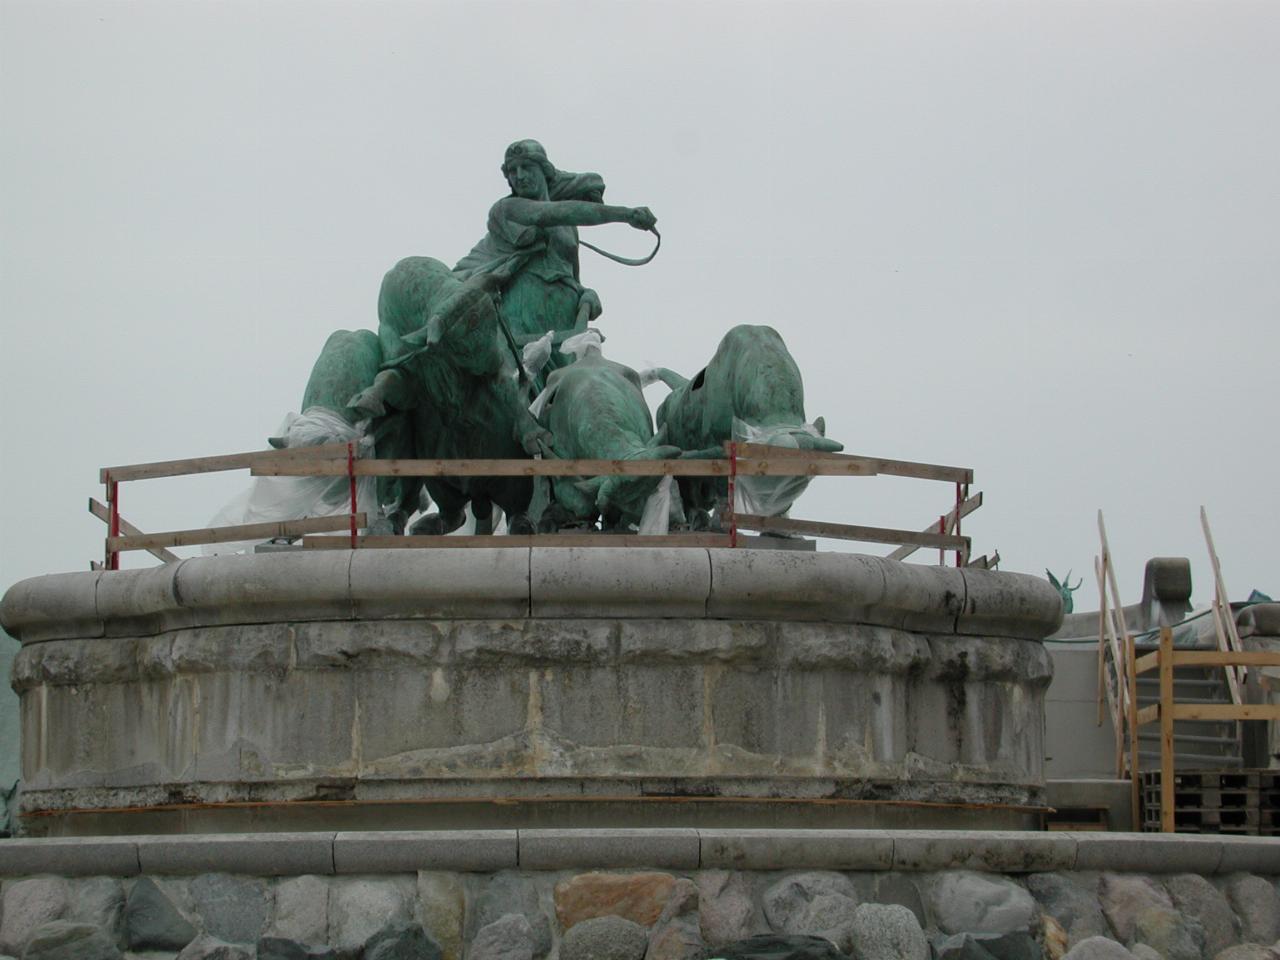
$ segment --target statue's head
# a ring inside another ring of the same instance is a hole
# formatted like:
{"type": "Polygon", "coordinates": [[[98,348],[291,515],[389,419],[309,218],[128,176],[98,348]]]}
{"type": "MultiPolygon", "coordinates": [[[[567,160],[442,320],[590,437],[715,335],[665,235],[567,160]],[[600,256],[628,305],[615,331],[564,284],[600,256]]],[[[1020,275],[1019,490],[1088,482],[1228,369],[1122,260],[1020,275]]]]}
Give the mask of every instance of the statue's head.
{"type": "Polygon", "coordinates": [[[517,195],[522,195],[517,186],[516,177],[521,165],[528,165],[540,170],[545,184],[548,188],[555,178],[557,171],[547,157],[545,149],[538,141],[530,139],[513,142],[505,152],[502,171],[513,192],[517,195]]]}

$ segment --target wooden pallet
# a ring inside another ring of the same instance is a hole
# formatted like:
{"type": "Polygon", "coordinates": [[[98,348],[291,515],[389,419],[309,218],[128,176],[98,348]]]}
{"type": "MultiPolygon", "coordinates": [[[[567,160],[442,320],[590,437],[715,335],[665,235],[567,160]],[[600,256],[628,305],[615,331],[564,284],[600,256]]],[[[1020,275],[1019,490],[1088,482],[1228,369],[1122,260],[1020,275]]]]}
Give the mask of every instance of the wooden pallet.
{"type": "MultiPolygon", "coordinates": [[[[1263,776],[1274,776],[1266,771],[1250,770],[1231,770],[1229,771],[1179,771],[1174,774],[1175,791],[1215,789],[1220,790],[1239,790],[1260,788],[1263,776]]],[[[1158,791],[1160,784],[1160,772],[1156,770],[1142,771],[1142,780],[1144,788],[1153,788],[1158,791]]],[[[1279,782],[1280,778],[1274,778],[1279,782]]]]}
{"type": "MultiPolygon", "coordinates": [[[[1174,832],[1280,836],[1280,771],[1232,770],[1179,772],[1174,775],[1174,832]]],[[[1142,830],[1159,832],[1161,825],[1161,788],[1159,771],[1144,771],[1141,776],[1142,830]]]]}

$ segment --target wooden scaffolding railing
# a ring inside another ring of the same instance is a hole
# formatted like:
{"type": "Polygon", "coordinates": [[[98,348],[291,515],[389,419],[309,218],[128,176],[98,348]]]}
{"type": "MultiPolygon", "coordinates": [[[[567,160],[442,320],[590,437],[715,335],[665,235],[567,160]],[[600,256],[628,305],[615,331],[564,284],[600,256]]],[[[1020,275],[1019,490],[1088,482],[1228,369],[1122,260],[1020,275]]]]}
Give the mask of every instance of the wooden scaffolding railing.
{"type": "MultiPolygon", "coordinates": [[[[1248,666],[1263,665],[1259,657],[1274,657],[1267,665],[1280,665],[1280,655],[1247,653],[1243,648],[1229,604],[1227,592],[1206,511],[1202,505],[1200,517],[1214,577],[1214,598],[1211,607],[1219,651],[1183,651],[1159,661],[1155,652],[1137,658],[1135,636],[1127,626],[1102,512],[1097,513],[1102,556],[1094,558],[1100,599],[1098,657],[1098,723],[1105,721],[1104,698],[1115,731],[1116,777],[1130,779],[1133,823],[1140,823],[1141,790],[1138,745],[1138,727],[1160,719],[1162,784],[1172,784],[1173,728],[1174,720],[1238,720],[1262,718],[1257,707],[1245,707],[1242,692],[1248,666]],[[1172,700],[1172,669],[1180,665],[1223,667],[1231,704],[1174,704],[1172,700]],[[1138,709],[1137,676],[1160,665],[1162,711],[1155,705],[1138,709]],[[1169,681],[1168,698],[1165,691],[1166,667],[1169,681]]],[[[1172,630],[1167,625],[1160,630],[1161,650],[1167,642],[1172,651],[1172,630]]],[[[1171,803],[1162,803],[1162,824],[1166,814],[1172,830],[1171,803]]],[[[1267,718],[1280,720],[1280,715],[1267,714],[1267,718]]]]}
{"type": "Polygon", "coordinates": [[[971,540],[960,532],[960,520],[982,505],[982,494],[969,495],[972,469],[846,454],[821,453],[729,441],[721,459],[619,460],[498,459],[490,460],[392,459],[361,458],[352,443],[253,452],[110,467],[100,470],[100,480],[106,487],[106,504],[91,499],[89,511],[109,524],[102,563],[94,568],[118,569],[121,552],[144,550],[168,563],[179,558],[166,548],[257,539],[302,537],[304,547],[315,549],[548,546],[657,546],[740,547],[739,530],[803,534],[856,541],[901,545],[891,556],[897,560],[922,547],[955,552],[957,566],[968,562],[971,540]],[[358,529],[367,527],[367,517],[357,509],[356,480],[361,477],[475,477],[480,476],[554,477],[624,476],[724,477],[729,487],[728,507],[721,523],[728,532],[671,534],[661,536],[577,534],[517,536],[361,536],[358,529]],[[124,482],[245,469],[253,476],[348,477],[351,511],[339,515],[220,527],[144,533],[120,515],[121,487],[124,482]],[[756,515],[735,510],[735,486],[747,477],[879,476],[909,477],[951,483],[955,490],[955,506],[935,525],[920,531],[756,515]],[[314,535],[346,530],[348,537],[314,535]]]}
{"type": "MultiPolygon", "coordinates": [[[[1218,666],[1226,668],[1280,666],[1280,652],[1174,650],[1171,627],[1163,627],[1160,632],[1159,649],[1136,659],[1132,666],[1133,676],[1153,670],[1159,671],[1160,691],[1159,702],[1137,711],[1134,718],[1135,727],[1156,722],[1160,723],[1160,797],[1161,832],[1173,832],[1175,808],[1174,788],[1175,780],[1174,721],[1179,720],[1261,720],[1280,721],[1280,705],[1233,703],[1225,704],[1177,703],[1174,693],[1174,669],[1178,666],[1218,666]]],[[[1131,746],[1136,785],[1137,779],[1136,746],[1131,746]]]]}

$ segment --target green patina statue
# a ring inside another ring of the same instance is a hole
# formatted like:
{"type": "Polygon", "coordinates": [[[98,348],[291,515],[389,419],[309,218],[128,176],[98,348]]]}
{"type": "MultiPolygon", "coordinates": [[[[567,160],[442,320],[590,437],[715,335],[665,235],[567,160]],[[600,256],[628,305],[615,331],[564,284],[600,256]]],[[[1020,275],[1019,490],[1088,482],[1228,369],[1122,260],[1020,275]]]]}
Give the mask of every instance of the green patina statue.
{"type": "MultiPolygon", "coordinates": [[[[823,452],[838,452],[844,446],[825,437],[825,421],[820,417],[812,424],[806,423],[801,373],[778,333],[772,327],[741,325],[730,330],[721,341],[710,363],[690,380],[662,368],[656,374],[674,391],[662,402],[657,415],[659,427],[665,430],[667,441],[686,451],[685,456],[722,457],[725,440],[749,441],[823,452]]],[[[808,478],[743,478],[739,485],[749,512],[775,515],[784,512],[807,486],[808,478]]],[[[680,478],[680,490],[686,509],[715,510],[727,500],[727,481],[713,478],[680,478]]]]}
{"type": "MultiPolygon", "coordinates": [[[[626,261],[580,240],[578,227],[618,222],[658,234],[649,209],[605,205],[600,175],[559,172],[536,141],[521,140],[508,147],[501,167],[512,192],[492,205],[484,238],[453,269],[430,257],[409,257],[396,264],[383,280],[378,303],[378,331],[336,331],[325,344],[304,392],[303,408],[328,411],[335,440],[357,431],[381,458],[506,459],[534,456],[622,460],[720,456],[725,439],[751,440],[813,450],[841,450],[841,445],[825,438],[822,420],[806,424],[800,373],[777,332],[767,327],[738,326],[726,334],[710,364],[689,382],[665,368],[656,374],[674,390],[660,407],[656,434],[636,371],[602,357],[599,336],[587,324],[601,315],[600,298],[580,281],[578,246],[586,246],[622,263],[641,264],[653,258],[626,261]],[[524,366],[540,350],[545,366],[524,366]],[[528,408],[537,393],[537,420],[528,408]]],[[[681,480],[679,497],[659,477],[555,478],[543,528],[601,523],[607,529],[631,529],[656,514],[683,525],[682,499],[696,507],[691,522],[704,527],[707,509],[724,505],[725,482],[681,480]]],[[[492,504],[504,509],[511,533],[532,532],[529,508],[533,486],[529,478],[394,478],[379,480],[378,503],[399,533],[422,505],[424,491],[440,508],[413,524],[414,533],[444,534],[462,526],[470,502],[480,533],[491,532],[492,504]]],[[[781,513],[804,488],[805,478],[761,478],[742,484],[754,512],[781,513]]]]}
{"type": "MultiPolygon", "coordinates": [[[[610,206],[603,203],[604,181],[598,174],[573,174],[555,169],[541,144],[533,140],[521,140],[507,147],[502,168],[512,193],[496,202],[489,211],[486,236],[453,269],[463,279],[486,275],[494,276],[500,296],[499,314],[521,347],[553,331],[553,346],[559,346],[566,337],[585,331],[588,322],[599,317],[603,309],[595,291],[580,284],[578,227],[622,222],[643,230],[652,230],[657,220],[647,207],[610,206]]],[[[555,350],[547,372],[570,362],[555,350]]]]}
{"type": "MultiPolygon", "coordinates": [[[[643,395],[640,377],[633,369],[602,356],[599,335],[590,331],[569,342],[579,355],[576,361],[555,371],[549,376],[540,420],[549,428],[552,438],[547,454],[564,459],[673,459],[681,456],[681,448],[663,443],[662,435],[655,435],[649,410],[643,395]]],[[[647,503],[663,479],[657,476],[615,476],[578,480],[556,477],[553,482],[554,505],[547,511],[542,529],[595,522],[598,514],[605,529],[626,530],[639,525],[647,503]]],[[[677,525],[684,520],[677,500],[671,505],[677,525]]]]}
{"type": "Polygon", "coordinates": [[[1073,593],[1082,586],[1083,578],[1078,578],[1077,584],[1072,587],[1069,583],[1071,571],[1069,570],[1067,575],[1061,583],[1051,571],[1046,568],[1046,575],[1051,584],[1059,593],[1062,599],[1064,616],[1073,612],[1073,593]]]}

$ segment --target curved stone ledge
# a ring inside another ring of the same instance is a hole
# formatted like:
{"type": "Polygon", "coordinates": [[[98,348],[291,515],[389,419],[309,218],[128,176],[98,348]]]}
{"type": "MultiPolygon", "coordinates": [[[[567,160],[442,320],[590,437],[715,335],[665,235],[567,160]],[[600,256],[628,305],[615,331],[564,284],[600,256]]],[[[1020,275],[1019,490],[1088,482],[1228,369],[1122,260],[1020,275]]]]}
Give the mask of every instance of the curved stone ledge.
{"type": "Polygon", "coordinates": [[[1043,580],[1022,574],[914,565],[854,554],[692,549],[600,548],[317,551],[192,559],[145,570],[58,574],[28,579],[10,587],[0,604],[0,624],[24,644],[60,639],[147,635],[191,627],[319,620],[584,618],[638,619],[677,618],[856,623],[935,633],[1040,639],[1055,631],[1062,618],[1059,595],[1043,580]]]}
{"type": "Polygon", "coordinates": [[[1191,872],[1206,875],[1256,871],[1274,875],[1280,862],[1280,838],[1238,838],[1221,836],[971,831],[648,829],[262,833],[238,835],[190,835],[177,837],[0,839],[0,876],[190,874],[212,871],[247,875],[366,874],[436,870],[473,872],[635,868],[765,870],[808,869],[923,872],[963,869],[1013,874],[1037,872],[1107,870],[1151,874],[1191,872]]]}

